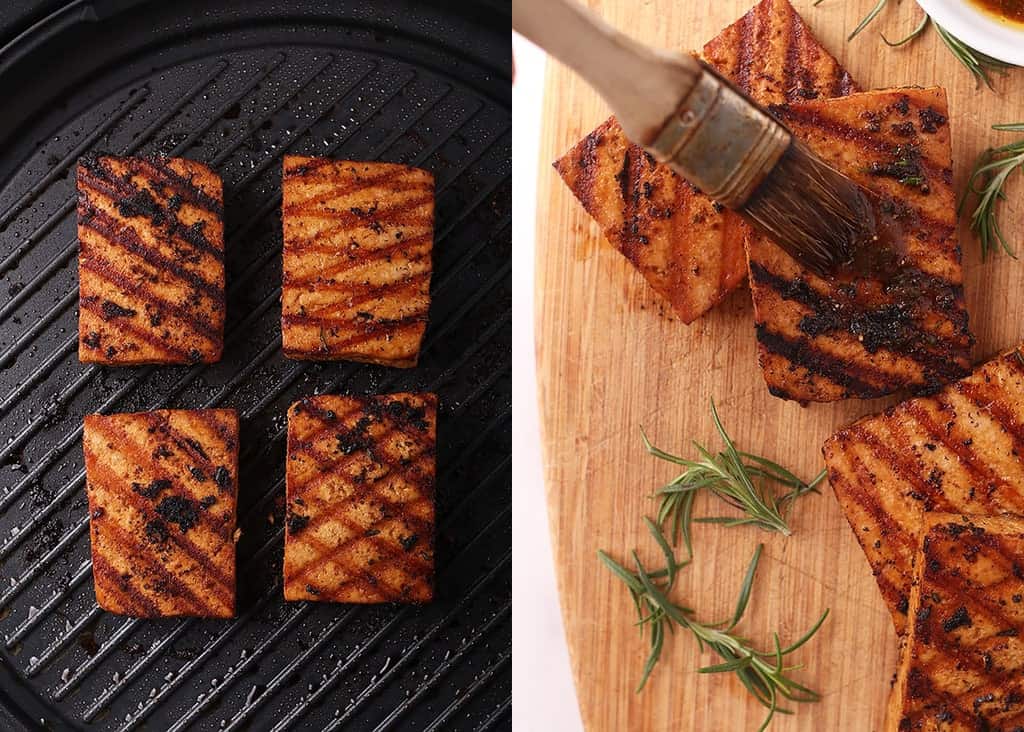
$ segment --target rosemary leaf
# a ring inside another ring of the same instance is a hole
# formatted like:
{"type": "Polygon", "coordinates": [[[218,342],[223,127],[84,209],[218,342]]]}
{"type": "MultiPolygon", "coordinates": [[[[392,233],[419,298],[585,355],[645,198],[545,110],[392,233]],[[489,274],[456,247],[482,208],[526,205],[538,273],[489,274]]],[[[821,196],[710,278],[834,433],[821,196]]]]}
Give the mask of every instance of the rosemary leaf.
{"type": "Polygon", "coordinates": [[[847,38],[847,41],[851,41],[873,21],[882,11],[886,7],[887,0],[878,0],[875,6],[864,16],[860,22],[847,38]]]}
{"type": "Polygon", "coordinates": [[[937,34],[954,56],[975,78],[977,86],[983,82],[989,89],[993,89],[990,76],[990,71],[1002,74],[1015,65],[995,59],[972,48],[952,35],[937,23],[933,23],[937,34]]]}
{"type": "MultiPolygon", "coordinates": [[[[975,197],[977,202],[970,218],[970,227],[979,240],[983,260],[1000,249],[1012,258],[1016,258],[1015,251],[1006,238],[999,223],[998,214],[999,201],[1006,199],[1004,189],[1008,178],[1016,170],[1024,166],[1024,138],[1011,143],[983,151],[975,161],[960,201],[961,212],[970,197],[975,197]]],[[[993,125],[994,130],[1024,132],[1024,123],[993,125]]]]}
{"type": "Polygon", "coordinates": [[[735,611],[730,624],[726,627],[726,631],[732,630],[740,621],[744,613],[749,602],[750,595],[756,570],[763,547],[763,545],[758,544],[744,579],[735,611]]]}
{"type": "Polygon", "coordinates": [[[697,642],[702,653],[706,646],[718,655],[722,662],[697,669],[700,674],[733,673],[744,686],[768,711],[760,729],[764,731],[776,713],[789,714],[791,710],[780,708],[778,703],[780,698],[799,703],[818,701],[821,695],[791,678],[790,674],[801,667],[785,665],[786,658],[803,645],[818,631],[828,614],[827,609],[810,630],[789,647],[783,647],[777,632],[772,634],[772,647],[768,650],[760,650],[746,639],[733,633],[748,607],[753,590],[755,574],[763,548],[759,543],[745,574],[733,616],[728,623],[704,624],[697,619],[693,610],[674,602],[668,597],[680,569],[688,563],[676,560],[666,539],[656,524],[648,519],[646,524],[666,558],[666,568],[650,571],[643,565],[635,551],[630,553],[635,569],[629,570],[602,551],[598,551],[599,558],[626,586],[637,609],[641,634],[646,626],[650,626],[649,649],[637,691],[643,689],[661,657],[666,636],[678,628],[689,631],[697,642]]]}
{"type": "Polygon", "coordinates": [[[931,21],[930,16],[925,14],[917,27],[915,27],[906,37],[894,42],[889,41],[883,33],[879,34],[883,41],[887,45],[891,47],[900,47],[914,40],[923,33],[931,21]]]}
{"type": "Polygon", "coordinates": [[[716,454],[698,443],[693,443],[700,459],[690,460],[670,454],[654,446],[641,428],[644,448],[655,457],[684,467],[685,471],[655,493],[660,502],[657,518],[658,526],[671,526],[672,544],[677,546],[681,537],[692,557],[691,526],[693,522],[718,523],[727,526],[755,525],[763,529],[789,535],[791,531],[786,519],[794,501],[805,494],[818,492],[816,487],[824,477],[824,470],[809,483],[801,480],[791,472],[769,459],[739,450],[724,427],[712,399],[711,404],[712,418],[724,448],[716,454]],[[707,490],[744,515],[740,517],[694,518],[693,503],[697,492],[707,490]],[[777,494],[777,487],[789,489],[777,494]]]}
{"type": "MultiPolygon", "coordinates": [[[[991,73],[1005,73],[1007,69],[1016,68],[1016,66],[999,60],[978,51],[952,35],[937,23],[932,22],[926,13],[919,24],[906,36],[898,41],[892,42],[880,33],[882,40],[890,47],[902,46],[920,37],[930,24],[934,26],[939,37],[958,62],[966,68],[974,77],[978,85],[983,83],[992,90],[991,73]]],[[[861,20],[846,40],[851,41],[878,17],[887,4],[887,0],[879,0],[861,20]]],[[[824,0],[817,0],[813,4],[818,5],[824,0]]]]}

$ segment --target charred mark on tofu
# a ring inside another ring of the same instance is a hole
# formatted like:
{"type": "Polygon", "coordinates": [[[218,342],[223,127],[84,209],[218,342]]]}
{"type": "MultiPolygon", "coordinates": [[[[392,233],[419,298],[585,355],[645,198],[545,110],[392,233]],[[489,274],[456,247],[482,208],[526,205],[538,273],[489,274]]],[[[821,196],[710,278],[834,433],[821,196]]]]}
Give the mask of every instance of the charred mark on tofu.
{"type": "Polygon", "coordinates": [[[223,210],[220,178],[202,164],[178,158],[122,158],[92,154],[81,159],[77,170],[80,302],[80,360],[117,365],[206,362],[219,360],[223,342],[224,300],[223,210]],[[101,338],[106,348],[98,348],[101,338]]]}
{"type": "Polygon", "coordinates": [[[433,176],[426,171],[388,163],[362,163],[287,156],[284,161],[282,331],[285,354],[292,358],[328,360],[345,359],[402,367],[415,365],[427,319],[433,236],[433,176]]]}
{"type": "Polygon", "coordinates": [[[925,394],[969,373],[972,342],[963,290],[963,270],[956,235],[956,202],[951,183],[951,150],[948,128],[926,135],[914,128],[914,119],[936,120],[947,101],[941,88],[906,90],[878,90],[845,97],[773,106],[772,111],[814,151],[870,192],[882,241],[864,243],[848,268],[826,279],[808,271],[763,235],[748,238],[748,263],[759,347],[759,358],[770,393],[802,402],[879,397],[904,388],[925,394]]]}
{"type": "Polygon", "coordinates": [[[233,535],[235,528],[235,494],[230,491],[219,491],[215,497],[191,480],[187,469],[192,455],[160,448],[188,437],[200,444],[204,453],[224,466],[237,466],[237,417],[232,410],[163,411],[86,417],[83,435],[90,514],[90,534],[97,603],[108,611],[138,617],[200,616],[205,617],[231,617],[235,604],[235,563],[233,535]]]}
{"type": "Polygon", "coordinates": [[[284,573],[286,599],[304,599],[307,585],[317,588],[319,600],[342,602],[425,602],[432,597],[434,516],[433,506],[436,397],[424,394],[400,394],[369,397],[318,396],[298,403],[290,410],[287,477],[288,509],[284,573]]]}

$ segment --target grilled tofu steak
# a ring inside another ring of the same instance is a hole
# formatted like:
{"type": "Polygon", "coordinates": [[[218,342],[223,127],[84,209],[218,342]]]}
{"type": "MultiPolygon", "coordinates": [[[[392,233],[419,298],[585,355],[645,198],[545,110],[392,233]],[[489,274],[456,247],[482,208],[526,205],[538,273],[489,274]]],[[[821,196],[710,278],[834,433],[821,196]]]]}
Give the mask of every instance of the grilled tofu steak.
{"type": "Polygon", "coordinates": [[[284,599],[352,603],[425,603],[433,598],[434,494],[437,396],[401,393],[368,397],[318,396],[301,400],[290,407],[288,420],[287,503],[284,565],[284,599]]]}
{"type": "Polygon", "coordinates": [[[340,161],[317,158],[285,156],[283,178],[283,243],[282,330],[284,354],[289,358],[312,360],[347,360],[406,368],[415,366],[428,317],[434,209],[434,179],[428,171],[396,164],[340,161]]]}
{"type": "MultiPolygon", "coordinates": [[[[641,148],[628,142],[614,117],[606,120],[553,165],[587,212],[597,221],[609,242],[637,268],[654,290],[667,299],[682,321],[689,324],[712,308],[743,282],[746,272],[744,241],[749,227],[736,215],[723,209],[665,166],[656,164],[641,148]]],[[[787,0],[763,0],[704,47],[702,57],[762,104],[844,95],[856,90],[855,83],[816,39],[787,0]]]]}
{"type": "Polygon", "coordinates": [[[877,195],[879,219],[888,223],[896,253],[891,263],[869,262],[837,280],[821,278],[805,269],[771,240],[752,232],[748,240],[748,256],[760,363],[771,394],[801,402],[877,397],[905,388],[926,393],[969,372],[972,341],[964,300],[961,259],[956,230],[956,203],[952,187],[951,152],[945,90],[909,88],[861,93],[841,99],[818,100],[773,107],[772,111],[822,159],[877,195]]]}
{"type": "Polygon", "coordinates": [[[238,419],[233,409],[189,411],[165,410],[144,413],[85,416],[84,444],[95,594],[100,607],[113,613],[146,618],[181,616],[228,618],[235,614],[235,543],[238,443],[238,419]]]}
{"type": "Polygon", "coordinates": [[[894,689],[888,728],[892,732],[965,732],[1024,729],[1024,570],[1024,519],[1017,517],[975,517],[950,514],[926,514],[923,522],[921,551],[916,564],[916,582],[911,592],[908,635],[894,689]]]}
{"type": "Polygon", "coordinates": [[[222,184],[220,178],[202,163],[178,158],[125,158],[91,155],[81,158],[77,166],[80,303],[79,326],[79,360],[85,362],[112,365],[210,363],[221,360],[225,312],[225,295],[222,184]]]}
{"type": "Polygon", "coordinates": [[[933,396],[910,399],[878,415],[863,418],[828,438],[823,449],[830,484],[871,566],[882,595],[892,615],[898,633],[905,629],[922,513],[943,512],[988,515],[1024,512],[1024,356],[1013,350],[982,365],[971,376],[950,384],[933,396]]]}

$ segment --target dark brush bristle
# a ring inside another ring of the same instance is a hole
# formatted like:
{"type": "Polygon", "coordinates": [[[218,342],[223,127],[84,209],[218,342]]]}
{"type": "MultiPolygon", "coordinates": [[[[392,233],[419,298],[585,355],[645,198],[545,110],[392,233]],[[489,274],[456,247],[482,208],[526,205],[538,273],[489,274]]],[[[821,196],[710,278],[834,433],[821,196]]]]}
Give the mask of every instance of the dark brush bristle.
{"type": "Polygon", "coordinates": [[[794,140],[775,166],[754,192],[741,212],[755,227],[768,236],[804,266],[822,276],[832,273],[852,259],[858,245],[876,238],[874,213],[868,196],[857,184],[820,160],[804,146],[794,140]]]}

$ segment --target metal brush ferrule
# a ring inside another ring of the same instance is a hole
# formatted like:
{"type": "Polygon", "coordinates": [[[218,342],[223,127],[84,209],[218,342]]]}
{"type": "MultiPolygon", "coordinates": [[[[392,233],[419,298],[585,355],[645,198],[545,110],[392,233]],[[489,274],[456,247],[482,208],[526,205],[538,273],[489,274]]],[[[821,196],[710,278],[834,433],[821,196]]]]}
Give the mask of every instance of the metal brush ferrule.
{"type": "Polygon", "coordinates": [[[787,129],[707,65],[702,63],[703,72],[691,92],[687,95],[647,149],[660,162],[667,164],[713,199],[730,208],[741,209],[753,192],[778,161],[790,144],[791,135],[787,129]]]}

